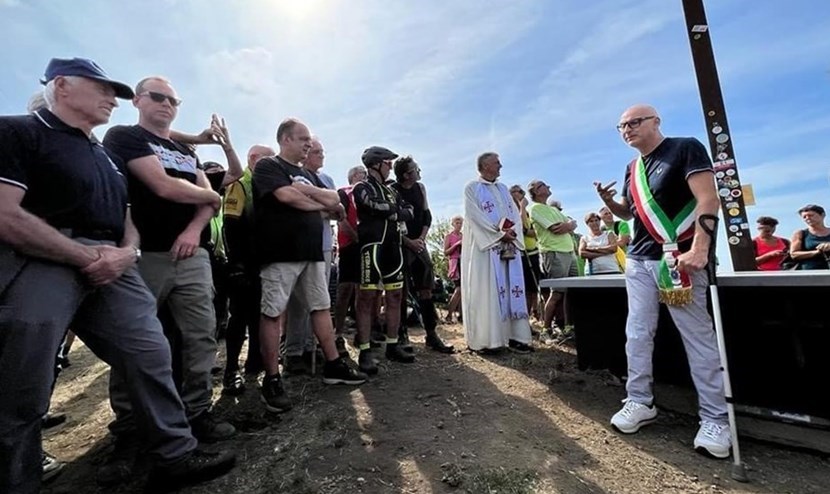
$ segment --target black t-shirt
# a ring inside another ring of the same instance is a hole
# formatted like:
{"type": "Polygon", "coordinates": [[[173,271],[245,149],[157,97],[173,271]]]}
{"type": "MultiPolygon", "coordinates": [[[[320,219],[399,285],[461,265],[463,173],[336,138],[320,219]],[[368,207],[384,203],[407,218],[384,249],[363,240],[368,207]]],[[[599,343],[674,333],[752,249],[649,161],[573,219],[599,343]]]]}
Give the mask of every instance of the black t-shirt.
{"type": "MultiPolygon", "coordinates": [[[[661,144],[647,156],[643,157],[649,187],[656,201],[670,218],[675,218],[694,197],[687,183],[688,177],[694,173],[712,171],[712,165],[705,146],[694,138],[665,138],[661,144]]],[[[659,260],[663,255],[662,246],[653,239],[641,221],[630,188],[630,182],[635,160],[626,167],[624,186],[622,192],[634,214],[633,233],[627,256],[639,260],[659,260]]],[[[690,250],[692,239],[679,243],[679,247],[682,252],[690,250]]]]}
{"type": "Polygon", "coordinates": [[[21,204],[24,209],[44,220],[55,228],[72,228],[78,235],[94,232],[97,239],[119,241],[123,238],[127,201],[127,186],[123,162],[114,154],[105,149],[94,137],[88,138],[81,130],[69,126],[48,110],[43,109],[31,115],[0,117],[0,182],[19,187],[26,191],[21,204]]]}
{"type": "MultiPolygon", "coordinates": [[[[177,203],[160,197],[138,178],[130,176],[129,187],[132,219],[140,235],[142,249],[148,252],[162,252],[169,251],[177,238],[192,220],[197,209],[196,205],[177,203]]],[[[201,164],[192,150],[178,142],[160,137],[137,125],[112,127],[105,135],[104,145],[128,163],[132,160],[149,156],[156,156],[168,176],[186,180],[194,184],[197,180],[197,169],[201,169],[201,164]]],[[[209,230],[207,235],[202,234],[202,246],[206,246],[209,239],[209,230]]]]}
{"type": "Polygon", "coordinates": [[[316,174],[288,162],[278,156],[271,158],[264,158],[258,162],[253,175],[253,183],[256,249],[261,264],[280,262],[324,261],[322,246],[323,220],[320,211],[302,211],[278,200],[273,192],[279,188],[289,186],[295,181],[299,180],[317,187],[325,188],[316,174]]]}
{"type": "Polygon", "coordinates": [[[395,190],[402,201],[412,206],[413,210],[413,219],[406,221],[407,232],[406,236],[411,239],[419,239],[423,229],[427,222],[426,209],[426,202],[423,189],[420,183],[416,183],[408,189],[396,182],[391,187],[395,190]]]}

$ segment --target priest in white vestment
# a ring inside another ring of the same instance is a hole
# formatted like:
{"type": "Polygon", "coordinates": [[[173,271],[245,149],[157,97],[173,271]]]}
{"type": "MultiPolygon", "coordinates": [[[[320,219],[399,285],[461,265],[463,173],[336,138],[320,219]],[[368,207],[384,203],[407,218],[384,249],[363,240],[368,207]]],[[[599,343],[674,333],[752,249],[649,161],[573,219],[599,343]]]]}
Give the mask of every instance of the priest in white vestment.
{"type": "Polygon", "coordinates": [[[531,331],[528,319],[520,250],[524,250],[520,213],[516,207],[505,185],[497,181],[502,166],[496,153],[484,153],[478,159],[479,179],[469,182],[465,188],[465,204],[461,264],[462,312],[468,347],[474,351],[493,350],[506,347],[523,354],[531,351],[531,331]]]}

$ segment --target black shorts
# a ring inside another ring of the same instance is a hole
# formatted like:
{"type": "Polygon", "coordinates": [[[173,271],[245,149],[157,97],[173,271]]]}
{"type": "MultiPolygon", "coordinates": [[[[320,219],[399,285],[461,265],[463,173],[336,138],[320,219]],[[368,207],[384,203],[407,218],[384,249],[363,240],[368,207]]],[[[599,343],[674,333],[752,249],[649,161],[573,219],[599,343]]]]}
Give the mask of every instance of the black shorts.
{"type": "Polygon", "coordinates": [[[356,243],[352,243],[340,249],[339,254],[338,267],[339,283],[360,283],[360,246],[356,243]]]}
{"type": "Polygon", "coordinates": [[[361,246],[360,257],[360,290],[400,290],[403,286],[404,278],[402,249],[401,244],[390,242],[372,243],[361,246]]]}
{"type": "Polygon", "coordinates": [[[414,291],[425,290],[431,290],[434,288],[435,280],[434,270],[431,258],[427,248],[418,253],[404,247],[403,250],[407,268],[406,269],[410,280],[410,289],[414,291]]]}
{"type": "Polygon", "coordinates": [[[522,253],[522,263],[525,286],[526,293],[538,293],[539,289],[539,283],[542,278],[542,274],[540,264],[540,259],[539,252],[537,251],[530,254],[522,253]]]}

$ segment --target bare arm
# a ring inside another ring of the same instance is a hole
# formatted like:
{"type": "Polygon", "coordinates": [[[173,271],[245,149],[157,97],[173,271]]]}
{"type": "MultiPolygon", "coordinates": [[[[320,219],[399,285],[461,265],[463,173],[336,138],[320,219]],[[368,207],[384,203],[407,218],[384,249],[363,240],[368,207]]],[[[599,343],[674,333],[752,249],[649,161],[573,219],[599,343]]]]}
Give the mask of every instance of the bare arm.
{"type": "Polygon", "coordinates": [[[0,182],[0,240],[23,254],[38,258],[45,259],[82,268],[90,264],[100,257],[97,250],[93,247],[83,245],[65,236],[41,219],[22,208],[21,204],[26,192],[18,187],[0,182]]]}
{"type": "Polygon", "coordinates": [[[292,187],[324,206],[324,209],[335,209],[340,203],[340,199],[337,191],[306,184],[301,182],[293,182],[292,187]]]}
{"type": "MultiPolygon", "coordinates": [[[[196,232],[199,236],[212,217],[215,215],[216,211],[211,205],[200,205],[197,210],[193,218],[184,231],[196,232]]],[[[197,185],[206,190],[212,191],[209,181],[203,171],[197,169],[197,185]]]]}
{"type": "Polygon", "coordinates": [[[323,211],[327,209],[326,206],[318,202],[302,192],[298,188],[291,186],[284,186],[277,189],[273,192],[274,195],[279,201],[292,207],[304,211],[323,211]]]}
{"type": "Polygon", "coordinates": [[[800,261],[809,259],[823,255],[822,246],[827,245],[826,243],[819,244],[818,248],[813,250],[804,250],[804,240],[802,230],[797,230],[793,235],[791,240],[790,255],[795,261],[800,261]]]}
{"type": "Polygon", "coordinates": [[[125,218],[125,228],[124,235],[119,245],[121,247],[128,247],[132,249],[138,248],[140,244],[140,236],[131,218],[131,211],[128,206],[125,218]]]}
{"type": "Polygon", "coordinates": [[[615,201],[613,198],[617,192],[613,187],[617,182],[612,182],[604,186],[599,182],[594,182],[594,185],[598,194],[605,204],[614,215],[624,220],[630,220],[633,216],[626,198],[622,197],[619,202],[615,201]]]}
{"type": "Polygon", "coordinates": [[[696,226],[691,248],[688,252],[681,254],[677,259],[679,271],[697,271],[705,268],[709,261],[709,248],[712,240],[709,235],[699,224],[702,215],[717,215],[720,204],[711,169],[692,174],[687,179],[687,183],[697,203],[695,211],[695,222],[696,226]]]}
{"type": "Polygon", "coordinates": [[[151,155],[129,161],[127,165],[131,173],[161,198],[180,203],[186,204],[209,205],[215,209],[219,209],[221,199],[219,195],[208,187],[207,189],[184,180],[168,176],[156,156],[151,155]]]}

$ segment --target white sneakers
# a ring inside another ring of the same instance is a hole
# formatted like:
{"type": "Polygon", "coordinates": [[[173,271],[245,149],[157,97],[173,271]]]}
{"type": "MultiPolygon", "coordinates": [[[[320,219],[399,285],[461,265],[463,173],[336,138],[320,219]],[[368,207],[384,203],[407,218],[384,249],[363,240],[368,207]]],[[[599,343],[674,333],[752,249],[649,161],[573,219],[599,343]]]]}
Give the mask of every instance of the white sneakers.
{"type": "MultiPolygon", "coordinates": [[[[731,446],[731,433],[728,425],[722,425],[707,421],[701,421],[700,426],[693,443],[696,451],[707,456],[722,459],[729,457],[731,446]]],[[[618,431],[625,434],[632,434],[638,432],[643,426],[653,423],[657,417],[657,409],[653,406],[649,406],[629,400],[626,400],[622,409],[611,417],[611,425],[618,431]]]]}
{"type": "Polygon", "coordinates": [[[694,447],[699,453],[721,459],[729,457],[731,445],[731,433],[730,428],[726,425],[722,425],[707,421],[701,421],[699,429],[694,440],[694,447]]]}
{"type": "Polygon", "coordinates": [[[638,432],[640,428],[654,422],[657,416],[657,409],[653,406],[650,407],[627,399],[622,409],[611,418],[611,425],[617,430],[622,433],[631,434],[638,432]]]}

